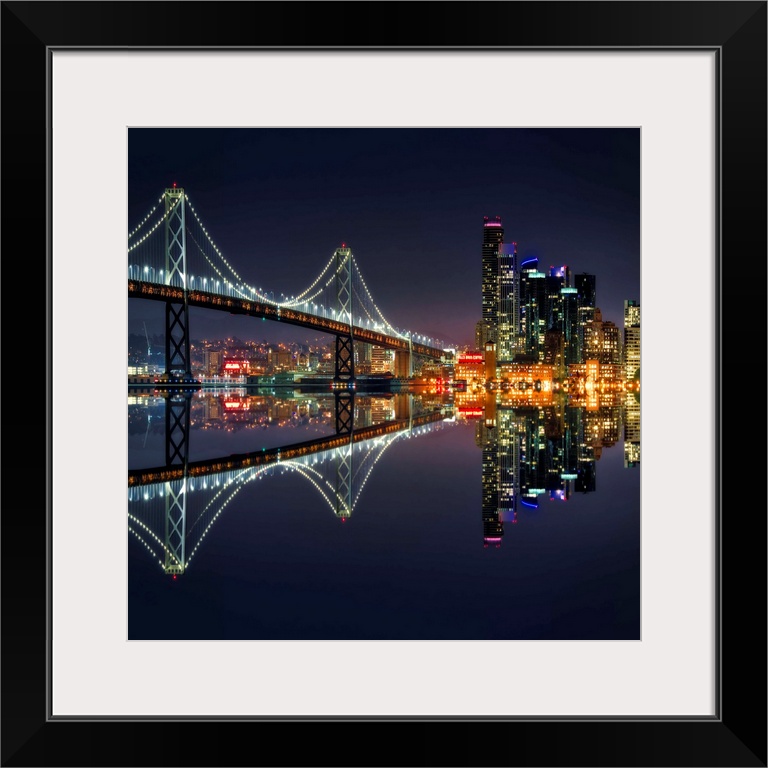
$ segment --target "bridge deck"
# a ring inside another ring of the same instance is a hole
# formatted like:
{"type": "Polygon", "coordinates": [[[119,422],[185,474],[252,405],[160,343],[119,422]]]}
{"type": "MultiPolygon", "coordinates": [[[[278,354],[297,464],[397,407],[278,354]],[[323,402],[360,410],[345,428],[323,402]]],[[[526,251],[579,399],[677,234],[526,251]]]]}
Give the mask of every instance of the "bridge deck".
{"type": "MultiPolygon", "coordinates": [[[[242,314],[308,328],[336,335],[350,335],[350,325],[336,320],[262,302],[197,290],[187,291],[187,301],[189,306],[225,311],[231,314],[242,314]]],[[[411,348],[414,353],[438,360],[443,354],[443,350],[419,343],[409,344],[408,340],[382,333],[360,326],[352,325],[351,335],[356,340],[391,349],[407,351],[411,348]]],[[[128,297],[163,301],[184,302],[184,288],[143,281],[128,280],[128,297]]]]}

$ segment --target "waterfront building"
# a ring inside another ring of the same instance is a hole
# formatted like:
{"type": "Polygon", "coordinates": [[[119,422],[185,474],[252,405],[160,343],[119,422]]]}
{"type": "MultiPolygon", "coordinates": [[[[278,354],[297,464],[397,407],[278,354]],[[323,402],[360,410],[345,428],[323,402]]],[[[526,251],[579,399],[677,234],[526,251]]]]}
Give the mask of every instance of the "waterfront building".
{"type": "Polygon", "coordinates": [[[267,373],[273,373],[294,370],[293,359],[290,351],[277,348],[270,348],[267,357],[267,373]]]}
{"type": "Polygon", "coordinates": [[[227,359],[223,361],[220,370],[216,372],[221,376],[226,377],[239,377],[249,375],[250,371],[250,363],[248,360],[240,359],[227,359]]]}
{"type": "Polygon", "coordinates": [[[203,367],[206,375],[211,376],[219,374],[223,363],[224,355],[223,351],[205,350],[203,354],[203,367]]]}
{"type": "Polygon", "coordinates": [[[520,262],[519,273],[519,320],[521,353],[531,357],[540,362],[544,360],[544,343],[547,326],[547,314],[545,274],[538,269],[538,258],[530,258],[520,262]]]}
{"type": "Polygon", "coordinates": [[[624,305],[624,355],[625,375],[627,380],[632,380],[636,375],[640,366],[640,305],[638,301],[632,300],[625,300],[624,305]]]}
{"type": "Polygon", "coordinates": [[[519,350],[519,288],[520,284],[517,266],[517,244],[513,242],[508,244],[500,244],[498,254],[498,273],[497,290],[498,294],[497,317],[496,353],[497,359],[501,362],[511,361],[519,350]]]}
{"type": "Polygon", "coordinates": [[[481,320],[476,323],[475,330],[475,349],[484,349],[485,345],[490,339],[490,327],[487,321],[481,320]]]}
{"type": "Polygon", "coordinates": [[[483,385],[486,377],[485,353],[481,351],[472,351],[459,354],[456,359],[456,363],[454,367],[454,380],[465,381],[468,387],[483,385]]]}
{"type": "Polygon", "coordinates": [[[485,216],[483,220],[482,251],[482,320],[485,324],[487,338],[483,339],[483,344],[489,341],[496,341],[498,328],[498,298],[499,248],[503,242],[504,232],[500,216],[492,217],[485,216]]]}
{"type": "Polygon", "coordinates": [[[364,342],[353,341],[354,357],[354,370],[357,375],[364,374],[368,374],[372,372],[372,345],[364,342]]]}
{"type": "Polygon", "coordinates": [[[621,334],[619,329],[612,321],[603,321],[600,308],[595,308],[593,321],[585,329],[585,347],[583,352],[584,360],[595,360],[607,364],[620,364],[622,360],[621,334]]]}
{"type": "Polygon", "coordinates": [[[485,346],[485,373],[484,378],[486,382],[491,382],[497,380],[497,367],[496,344],[492,342],[487,342],[485,346]]]}
{"type": "Polygon", "coordinates": [[[555,371],[558,378],[562,378],[565,370],[565,343],[563,331],[552,328],[546,331],[544,339],[543,356],[543,362],[548,365],[552,366],[555,371]]]}
{"type": "Polygon", "coordinates": [[[596,275],[585,273],[575,274],[574,283],[577,297],[578,349],[577,359],[570,359],[568,363],[583,363],[585,359],[583,352],[585,348],[586,328],[593,323],[596,306],[596,275]]]}
{"type": "Polygon", "coordinates": [[[551,391],[553,387],[554,367],[550,364],[527,361],[520,361],[511,363],[501,363],[498,367],[498,376],[502,383],[504,389],[526,392],[551,391]]]}
{"type": "Polygon", "coordinates": [[[370,354],[370,369],[372,373],[392,373],[394,368],[394,351],[382,347],[372,346],[370,354]]]}

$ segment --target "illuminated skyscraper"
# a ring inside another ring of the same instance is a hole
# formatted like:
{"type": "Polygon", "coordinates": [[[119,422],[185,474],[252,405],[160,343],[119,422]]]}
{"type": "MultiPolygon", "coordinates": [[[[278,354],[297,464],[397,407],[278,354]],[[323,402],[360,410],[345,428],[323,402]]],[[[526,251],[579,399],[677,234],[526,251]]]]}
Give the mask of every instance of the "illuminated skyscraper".
{"type": "Polygon", "coordinates": [[[584,363],[586,359],[584,353],[587,334],[587,327],[593,323],[596,304],[596,275],[582,273],[575,275],[574,282],[577,294],[578,350],[578,358],[568,362],[584,363]]]}
{"type": "Polygon", "coordinates": [[[603,364],[619,364],[621,360],[621,339],[620,330],[613,322],[603,321],[601,312],[599,308],[594,308],[594,321],[585,328],[585,360],[596,360],[603,364]]]}
{"type": "Polygon", "coordinates": [[[486,325],[485,331],[487,337],[483,342],[491,341],[496,342],[498,330],[498,300],[499,248],[503,241],[504,231],[500,217],[496,216],[492,219],[486,216],[483,220],[482,265],[482,319],[486,325]]]}
{"type": "Polygon", "coordinates": [[[538,258],[530,258],[520,263],[519,314],[522,352],[536,361],[543,362],[544,358],[544,345],[547,323],[545,273],[538,271],[538,258]]]}
{"type": "Polygon", "coordinates": [[[517,254],[516,243],[500,244],[498,254],[498,284],[497,325],[497,361],[502,362],[511,362],[516,352],[520,351],[519,346],[519,292],[520,284],[517,266],[517,254]]]}
{"type": "Polygon", "coordinates": [[[475,349],[484,349],[486,343],[489,339],[489,327],[487,321],[481,320],[476,323],[475,330],[475,349]]]}
{"type": "Polygon", "coordinates": [[[571,270],[566,266],[550,267],[549,274],[544,278],[545,290],[545,311],[544,362],[554,365],[558,377],[563,375],[566,365],[577,362],[578,350],[578,336],[577,289],[571,286],[571,270]]]}
{"type": "Polygon", "coordinates": [[[626,380],[633,379],[640,367],[640,303],[634,300],[625,300],[624,305],[624,359],[626,380]]]}

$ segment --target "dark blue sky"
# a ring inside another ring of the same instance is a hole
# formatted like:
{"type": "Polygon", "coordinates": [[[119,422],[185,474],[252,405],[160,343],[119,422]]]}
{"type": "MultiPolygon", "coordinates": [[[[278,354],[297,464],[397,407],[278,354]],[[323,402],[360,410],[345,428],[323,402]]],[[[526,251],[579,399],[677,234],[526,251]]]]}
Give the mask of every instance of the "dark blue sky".
{"type": "MultiPolygon", "coordinates": [[[[129,129],[129,192],[128,229],[133,229],[172,182],[182,186],[222,253],[245,279],[270,291],[294,294],[310,284],[342,241],[350,245],[378,306],[394,324],[459,345],[474,343],[474,326],[481,314],[481,249],[483,216],[502,216],[506,242],[516,241],[522,257],[539,256],[541,266],[567,265],[574,271],[596,274],[597,302],[605,318],[622,326],[623,299],[640,299],[640,129],[522,129],[424,128],[150,129],[129,129]]],[[[237,334],[242,338],[279,338],[287,327],[198,309],[190,318],[192,336],[237,334]]],[[[142,320],[152,332],[163,333],[162,304],[129,300],[129,332],[143,333],[142,320]]],[[[297,329],[287,338],[306,337],[307,332],[297,329]]]]}

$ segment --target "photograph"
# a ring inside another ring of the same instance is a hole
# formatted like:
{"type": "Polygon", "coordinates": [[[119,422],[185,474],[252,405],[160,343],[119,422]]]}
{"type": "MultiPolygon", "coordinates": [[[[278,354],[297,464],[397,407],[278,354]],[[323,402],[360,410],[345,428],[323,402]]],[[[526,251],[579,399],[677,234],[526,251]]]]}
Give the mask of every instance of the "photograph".
{"type": "Polygon", "coordinates": [[[640,640],[640,129],[314,128],[136,128],[128,132],[128,422],[129,640],[640,640]]]}

